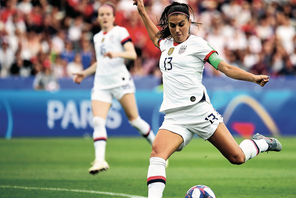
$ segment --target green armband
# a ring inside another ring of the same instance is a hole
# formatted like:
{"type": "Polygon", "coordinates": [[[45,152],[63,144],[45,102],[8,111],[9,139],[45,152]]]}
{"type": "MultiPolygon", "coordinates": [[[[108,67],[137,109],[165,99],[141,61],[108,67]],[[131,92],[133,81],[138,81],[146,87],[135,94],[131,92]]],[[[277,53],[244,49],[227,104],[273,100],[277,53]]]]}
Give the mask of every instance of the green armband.
{"type": "Polygon", "coordinates": [[[223,61],[219,56],[217,53],[213,53],[213,55],[212,53],[208,59],[208,61],[217,71],[219,63],[222,61],[223,61]]]}

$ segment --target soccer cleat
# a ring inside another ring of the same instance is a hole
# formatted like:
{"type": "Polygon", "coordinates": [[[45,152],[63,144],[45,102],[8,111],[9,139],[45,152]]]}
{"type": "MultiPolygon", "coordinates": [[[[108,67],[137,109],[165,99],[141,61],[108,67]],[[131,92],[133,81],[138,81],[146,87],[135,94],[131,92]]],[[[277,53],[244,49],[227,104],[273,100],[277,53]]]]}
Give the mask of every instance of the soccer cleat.
{"type": "Polygon", "coordinates": [[[107,162],[105,161],[101,161],[93,160],[95,161],[91,164],[94,165],[88,170],[90,174],[94,175],[102,171],[105,171],[109,169],[109,166],[107,162]]]}
{"type": "Polygon", "coordinates": [[[282,150],[282,146],[280,142],[275,138],[269,138],[262,135],[258,133],[254,135],[253,138],[253,139],[258,140],[263,139],[267,142],[268,146],[268,149],[266,150],[267,152],[270,151],[276,151],[278,152],[282,150]]]}

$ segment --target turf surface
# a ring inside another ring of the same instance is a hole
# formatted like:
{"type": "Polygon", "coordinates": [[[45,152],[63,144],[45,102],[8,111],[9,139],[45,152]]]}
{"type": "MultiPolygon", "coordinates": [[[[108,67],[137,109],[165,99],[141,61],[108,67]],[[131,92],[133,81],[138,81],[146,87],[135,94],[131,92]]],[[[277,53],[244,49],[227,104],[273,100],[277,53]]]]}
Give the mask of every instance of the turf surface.
{"type": "MultiPolygon", "coordinates": [[[[93,176],[88,173],[89,164],[94,158],[93,144],[91,139],[75,138],[23,138],[7,140],[0,138],[0,198],[25,197],[36,198],[69,197],[74,198],[89,197],[111,198],[134,197],[147,197],[146,177],[151,147],[143,138],[116,138],[110,137],[108,140],[106,158],[110,166],[109,170],[93,176]]],[[[192,185],[203,184],[210,186],[218,198],[272,198],[279,197],[292,198],[296,197],[296,137],[291,137],[279,137],[284,149],[280,153],[273,152],[261,154],[255,158],[240,166],[230,164],[209,142],[196,138],[182,151],[172,155],[167,170],[167,183],[163,198],[182,198],[192,185]]],[[[241,142],[241,138],[236,141],[241,142]]]]}

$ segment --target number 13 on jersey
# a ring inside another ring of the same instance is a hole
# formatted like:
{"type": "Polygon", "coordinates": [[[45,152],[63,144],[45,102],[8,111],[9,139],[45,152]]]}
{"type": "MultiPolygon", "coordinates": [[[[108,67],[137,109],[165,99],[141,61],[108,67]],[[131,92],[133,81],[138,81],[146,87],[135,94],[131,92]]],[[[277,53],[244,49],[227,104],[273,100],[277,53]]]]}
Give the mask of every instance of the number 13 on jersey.
{"type": "Polygon", "coordinates": [[[172,62],[171,64],[173,57],[168,57],[164,59],[164,69],[167,70],[171,70],[172,68],[172,62]]]}

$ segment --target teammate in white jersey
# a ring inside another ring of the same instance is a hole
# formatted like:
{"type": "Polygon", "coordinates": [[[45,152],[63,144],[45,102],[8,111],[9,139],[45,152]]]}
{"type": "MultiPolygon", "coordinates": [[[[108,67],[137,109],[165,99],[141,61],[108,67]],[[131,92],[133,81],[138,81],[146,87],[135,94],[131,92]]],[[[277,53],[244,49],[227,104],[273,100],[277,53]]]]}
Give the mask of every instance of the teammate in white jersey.
{"type": "Polygon", "coordinates": [[[252,139],[247,139],[243,141],[238,145],[223,122],[223,118],[212,106],[205,88],[202,84],[202,76],[204,68],[204,64],[208,62],[216,69],[222,72],[227,76],[234,79],[247,81],[256,83],[263,87],[269,81],[269,77],[265,75],[254,75],[236,67],[230,65],[221,59],[216,51],[204,40],[189,33],[190,25],[198,25],[198,23],[191,21],[190,16],[193,12],[192,8],[188,5],[183,3],[174,2],[166,7],[161,16],[159,21],[160,31],[153,23],[145,11],[143,0],[133,0],[145,25],[151,40],[162,52],[159,64],[163,77],[163,102],[159,111],[165,112],[165,118],[153,142],[147,178],[148,192],[148,198],[158,198],[162,197],[166,182],[165,161],[176,151],[182,150],[191,140],[195,134],[210,142],[233,164],[242,164],[262,152],[269,151],[280,151],[282,147],[279,141],[274,138],[267,138],[259,134],[254,135],[252,139]]]}
{"type": "Polygon", "coordinates": [[[113,98],[117,99],[121,104],[131,125],[138,130],[141,135],[146,138],[151,145],[155,137],[155,136],[149,124],[143,120],[139,115],[134,94],[135,92],[135,86],[132,78],[124,63],[125,59],[136,59],[136,53],[128,32],[125,28],[114,25],[115,15],[115,7],[111,4],[104,4],[98,8],[98,20],[102,29],[99,33],[95,34],[93,38],[96,54],[96,58],[97,62],[93,64],[88,68],[81,72],[74,74],[74,82],[79,83],[86,77],[94,73],[95,71],[94,84],[91,95],[93,118],[93,124],[94,130],[93,135],[95,151],[95,159],[89,171],[90,174],[95,174],[101,171],[109,169],[109,165],[105,160],[105,155],[107,136],[105,125],[108,112],[111,106],[113,98]]]}

